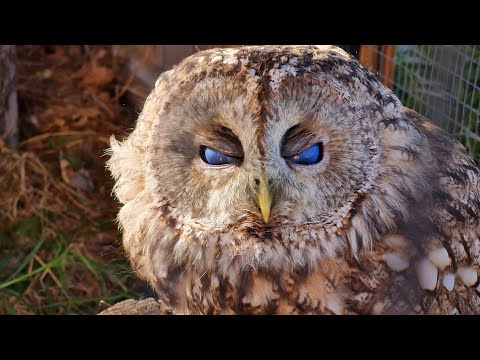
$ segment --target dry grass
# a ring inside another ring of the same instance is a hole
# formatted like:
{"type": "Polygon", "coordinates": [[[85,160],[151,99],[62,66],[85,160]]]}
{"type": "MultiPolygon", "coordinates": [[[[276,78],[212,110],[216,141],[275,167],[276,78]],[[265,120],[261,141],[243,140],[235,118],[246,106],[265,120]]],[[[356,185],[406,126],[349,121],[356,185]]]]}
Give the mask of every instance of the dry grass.
{"type": "Polygon", "coordinates": [[[104,151],[108,146],[108,137],[113,134],[122,137],[133,124],[136,114],[127,97],[129,76],[122,76],[121,66],[112,55],[111,46],[21,46],[17,48],[18,66],[18,92],[21,122],[21,143],[17,152],[0,146],[0,313],[21,314],[37,314],[96,313],[102,309],[102,304],[111,303],[127,298],[140,296],[147,290],[144,284],[135,279],[122,252],[115,219],[118,205],[110,195],[113,183],[105,169],[104,151]]]}

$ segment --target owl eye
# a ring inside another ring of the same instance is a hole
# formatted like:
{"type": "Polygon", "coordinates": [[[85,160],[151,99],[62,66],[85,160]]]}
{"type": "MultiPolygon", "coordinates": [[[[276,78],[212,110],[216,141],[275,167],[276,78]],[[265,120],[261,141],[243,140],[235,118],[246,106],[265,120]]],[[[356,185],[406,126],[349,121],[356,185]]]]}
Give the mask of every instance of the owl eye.
{"type": "Polygon", "coordinates": [[[210,165],[222,165],[235,163],[239,161],[239,159],[234,157],[229,156],[211,148],[206,146],[201,146],[200,149],[200,156],[204,162],[210,165]]]}
{"type": "Polygon", "coordinates": [[[322,147],[320,143],[317,143],[306,149],[296,155],[287,158],[287,160],[296,164],[305,165],[312,165],[320,162],[323,156],[322,151],[322,147]]]}

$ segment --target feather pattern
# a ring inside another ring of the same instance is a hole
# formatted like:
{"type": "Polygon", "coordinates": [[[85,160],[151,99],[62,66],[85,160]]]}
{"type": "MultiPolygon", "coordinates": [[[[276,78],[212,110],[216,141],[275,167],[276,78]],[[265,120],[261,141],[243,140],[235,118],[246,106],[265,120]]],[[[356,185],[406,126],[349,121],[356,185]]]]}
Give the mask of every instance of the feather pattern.
{"type": "Polygon", "coordinates": [[[424,314],[480,313],[479,283],[480,253],[480,170],[459,142],[412,110],[403,107],[398,98],[371,73],[339,48],[327,46],[250,46],[236,49],[212,49],[195,54],[160,76],[139,117],[135,130],[122,143],[112,138],[108,167],[116,181],[114,192],[122,205],[118,217],[123,233],[123,244],[138,274],[149,281],[165,303],[180,313],[370,314],[401,313],[424,314]],[[233,164],[211,166],[202,161],[198,151],[202,146],[219,143],[242,160],[233,164]],[[284,157],[287,152],[314,143],[322,144],[322,159],[316,165],[290,164],[284,157]],[[261,177],[266,180],[273,197],[269,219],[264,221],[255,194],[261,177]]]}

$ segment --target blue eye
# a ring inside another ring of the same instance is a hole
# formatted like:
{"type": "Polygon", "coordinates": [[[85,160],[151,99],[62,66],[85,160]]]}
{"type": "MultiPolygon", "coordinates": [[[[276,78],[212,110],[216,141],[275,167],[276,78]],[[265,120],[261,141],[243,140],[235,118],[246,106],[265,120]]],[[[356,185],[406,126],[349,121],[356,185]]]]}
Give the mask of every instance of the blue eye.
{"type": "Polygon", "coordinates": [[[231,164],[237,162],[238,162],[238,158],[228,156],[218,151],[211,148],[205,146],[201,146],[200,151],[200,155],[203,161],[208,164],[211,165],[218,165],[231,164]]]}
{"type": "Polygon", "coordinates": [[[317,143],[296,155],[286,158],[290,161],[297,164],[306,165],[310,165],[315,164],[321,161],[322,157],[322,151],[321,144],[317,143]]]}

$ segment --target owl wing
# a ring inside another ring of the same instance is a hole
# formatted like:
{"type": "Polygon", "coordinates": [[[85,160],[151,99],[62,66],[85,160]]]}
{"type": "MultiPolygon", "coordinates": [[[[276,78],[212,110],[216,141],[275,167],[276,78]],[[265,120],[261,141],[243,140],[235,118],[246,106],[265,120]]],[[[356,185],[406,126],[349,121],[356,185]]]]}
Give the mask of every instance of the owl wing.
{"type": "MultiPolygon", "coordinates": [[[[431,188],[430,197],[423,200],[428,204],[419,204],[417,212],[411,220],[416,225],[411,227],[416,233],[410,237],[421,237],[421,241],[415,241],[421,255],[416,265],[416,271],[420,286],[424,289],[423,304],[424,311],[428,313],[480,313],[480,282],[478,274],[480,266],[480,170],[474,161],[466,154],[463,146],[446,132],[428,122],[426,118],[412,110],[405,108],[406,117],[426,136],[433,156],[431,163],[426,174],[431,188]]],[[[408,223],[405,232],[409,232],[408,223]]]]}

